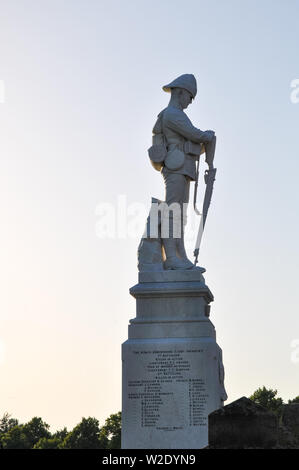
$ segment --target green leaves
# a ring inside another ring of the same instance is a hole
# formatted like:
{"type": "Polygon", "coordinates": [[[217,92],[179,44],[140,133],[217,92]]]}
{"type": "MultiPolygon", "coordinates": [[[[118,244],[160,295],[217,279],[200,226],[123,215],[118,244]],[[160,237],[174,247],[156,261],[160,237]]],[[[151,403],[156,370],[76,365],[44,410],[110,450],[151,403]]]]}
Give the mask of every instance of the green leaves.
{"type": "Polygon", "coordinates": [[[270,410],[271,411],[279,413],[282,407],[283,403],[283,402],[282,398],[276,397],[277,393],[277,390],[268,389],[265,387],[256,390],[249,398],[249,399],[258,404],[270,410]]]}
{"type": "Polygon", "coordinates": [[[299,396],[295,397],[294,399],[290,400],[288,400],[288,404],[299,404],[299,396]]]}
{"type": "Polygon", "coordinates": [[[19,424],[18,420],[14,419],[6,412],[0,420],[0,449],[100,449],[116,449],[121,447],[121,412],[111,415],[107,418],[103,427],[99,427],[99,421],[95,418],[90,417],[86,418],[82,418],[81,422],[69,432],[66,427],[51,434],[49,430],[49,425],[43,421],[41,417],[35,417],[25,424],[19,424]]]}
{"type": "Polygon", "coordinates": [[[19,425],[17,420],[11,419],[7,413],[6,413],[0,421],[0,441],[3,449],[32,449],[41,438],[50,438],[49,425],[44,422],[41,418],[35,417],[30,421],[24,425],[19,425]]]}
{"type": "Polygon", "coordinates": [[[49,430],[49,425],[43,421],[41,417],[35,417],[25,424],[20,424],[6,412],[0,420],[0,448],[5,449],[116,449],[121,447],[121,412],[111,415],[107,418],[103,427],[99,427],[99,421],[95,418],[90,417],[86,418],[82,418],[81,422],[77,425],[69,432],[66,427],[51,434],[49,430]]]}
{"type": "Polygon", "coordinates": [[[120,449],[121,447],[121,412],[116,413],[118,414],[113,414],[111,415],[106,419],[105,424],[102,428],[102,431],[101,431],[106,438],[108,442],[108,448],[111,449],[120,449]]]}
{"type": "Polygon", "coordinates": [[[4,449],[30,449],[31,447],[29,442],[24,432],[23,431],[23,426],[18,425],[13,427],[8,431],[7,432],[2,434],[0,438],[1,440],[1,447],[4,449]]]}
{"type": "Polygon", "coordinates": [[[12,416],[7,413],[6,412],[0,420],[0,435],[4,433],[7,433],[9,430],[18,425],[18,420],[10,417],[12,416]]]}
{"type": "Polygon", "coordinates": [[[94,418],[88,417],[90,418],[82,418],[82,420],[65,438],[62,444],[61,448],[66,449],[101,449],[106,448],[107,442],[105,436],[102,436],[100,431],[99,424],[98,420],[94,418]]]}
{"type": "Polygon", "coordinates": [[[51,437],[53,438],[42,438],[34,445],[33,449],[57,449],[61,448],[61,446],[62,442],[60,438],[56,437],[51,437]]]}

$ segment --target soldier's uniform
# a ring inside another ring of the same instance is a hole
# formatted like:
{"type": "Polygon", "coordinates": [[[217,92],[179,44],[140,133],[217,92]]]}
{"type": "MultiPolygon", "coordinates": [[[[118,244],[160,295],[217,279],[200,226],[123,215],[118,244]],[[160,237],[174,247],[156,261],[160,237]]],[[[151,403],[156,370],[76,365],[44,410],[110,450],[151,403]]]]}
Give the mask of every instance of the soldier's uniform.
{"type": "MultiPolygon", "coordinates": [[[[168,151],[172,151],[175,147],[184,152],[185,144],[188,141],[198,144],[203,142],[202,137],[204,132],[193,126],[190,120],[185,113],[181,110],[172,106],[169,106],[159,114],[158,119],[153,129],[154,134],[163,133],[166,139],[168,151]]],[[[194,156],[185,153],[185,159],[182,167],[176,170],[169,170],[166,165],[163,166],[162,173],[164,177],[166,185],[166,203],[179,202],[188,202],[189,188],[190,181],[195,181],[196,177],[196,165],[194,156]],[[174,183],[171,184],[171,188],[167,188],[167,181],[176,181],[178,185],[173,188],[174,183]],[[185,178],[178,177],[176,178],[169,176],[174,175],[183,175],[185,178]]]]}
{"type": "MultiPolygon", "coordinates": [[[[176,250],[181,262],[182,269],[189,269],[194,265],[188,260],[184,246],[184,227],[186,224],[186,213],[184,204],[189,203],[190,182],[196,180],[196,158],[185,152],[186,142],[191,142],[195,144],[200,144],[204,143],[204,132],[193,126],[190,120],[183,110],[172,105],[171,104],[158,115],[158,119],[153,129],[153,134],[163,134],[165,138],[168,152],[177,149],[181,150],[184,154],[184,161],[182,166],[177,169],[169,169],[165,163],[162,169],[162,173],[164,178],[166,193],[165,198],[165,202],[169,205],[173,203],[179,203],[182,209],[179,223],[182,228],[180,237],[176,242],[176,250]]],[[[173,88],[184,88],[195,98],[197,90],[195,76],[186,74],[178,78],[168,85],[163,87],[163,91],[169,91],[173,88]]],[[[170,242],[167,240],[163,240],[165,248],[170,242]]],[[[168,213],[167,216],[174,217],[176,216],[168,213]]],[[[180,261],[176,264],[180,267],[180,261]]],[[[171,223],[176,223],[174,219],[171,223]]],[[[173,269],[181,269],[174,267],[173,269]]]]}

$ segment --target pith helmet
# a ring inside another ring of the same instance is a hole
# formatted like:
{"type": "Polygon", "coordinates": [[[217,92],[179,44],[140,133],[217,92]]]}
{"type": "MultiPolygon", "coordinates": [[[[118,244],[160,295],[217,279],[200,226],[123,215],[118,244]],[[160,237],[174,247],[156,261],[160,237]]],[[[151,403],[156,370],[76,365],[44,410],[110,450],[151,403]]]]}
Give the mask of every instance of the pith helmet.
{"type": "Polygon", "coordinates": [[[185,89],[189,92],[190,92],[193,98],[194,99],[197,93],[197,83],[195,78],[193,74],[183,74],[177,78],[167,85],[163,86],[163,90],[166,92],[170,92],[172,88],[181,88],[185,89]]]}

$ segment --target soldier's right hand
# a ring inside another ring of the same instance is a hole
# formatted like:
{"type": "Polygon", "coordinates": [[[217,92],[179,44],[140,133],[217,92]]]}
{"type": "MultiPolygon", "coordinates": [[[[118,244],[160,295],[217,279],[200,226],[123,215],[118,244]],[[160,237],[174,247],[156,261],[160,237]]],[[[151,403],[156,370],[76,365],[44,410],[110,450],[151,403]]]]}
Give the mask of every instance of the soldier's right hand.
{"type": "Polygon", "coordinates": [[[215,135],[215,132],[212,130],[206,130],[203,135],[202,137],[204,141],[204,142],[208,143],[212,141],[215,135]]]}

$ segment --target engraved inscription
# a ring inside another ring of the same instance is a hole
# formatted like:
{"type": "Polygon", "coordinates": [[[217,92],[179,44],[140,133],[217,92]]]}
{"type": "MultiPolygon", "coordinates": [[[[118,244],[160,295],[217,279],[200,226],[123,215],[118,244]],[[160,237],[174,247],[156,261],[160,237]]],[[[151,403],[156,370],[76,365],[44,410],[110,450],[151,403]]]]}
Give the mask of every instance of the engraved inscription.
{"type": "Polygon", "coordinates": [[[206,406],[208,395],[206,392],[206,388],[205,383],[202,379],[189,379],[189,422],[190,426],[202,426],[207,425],[207,421],[206,406]]]}
{"type": "Polygon", "coordinates": [[[189,426],[207,426],[207,415],[206,408],[208,396],[204,377],[200,377],[200,371],[194,369],[191,364],[193,356],[203,353],[202,349],[180,350],[134,350],[133,354],[140,360],[148,378],[147,380],[128,380],[128,399],[137,401],[140,408],[140,423],[141,427],[153,428],[166,431],[172,431],[185,428],[189,426]],[[176,420],[172,422],[172,410],[174,406],[176,410],[176,420]]]}

